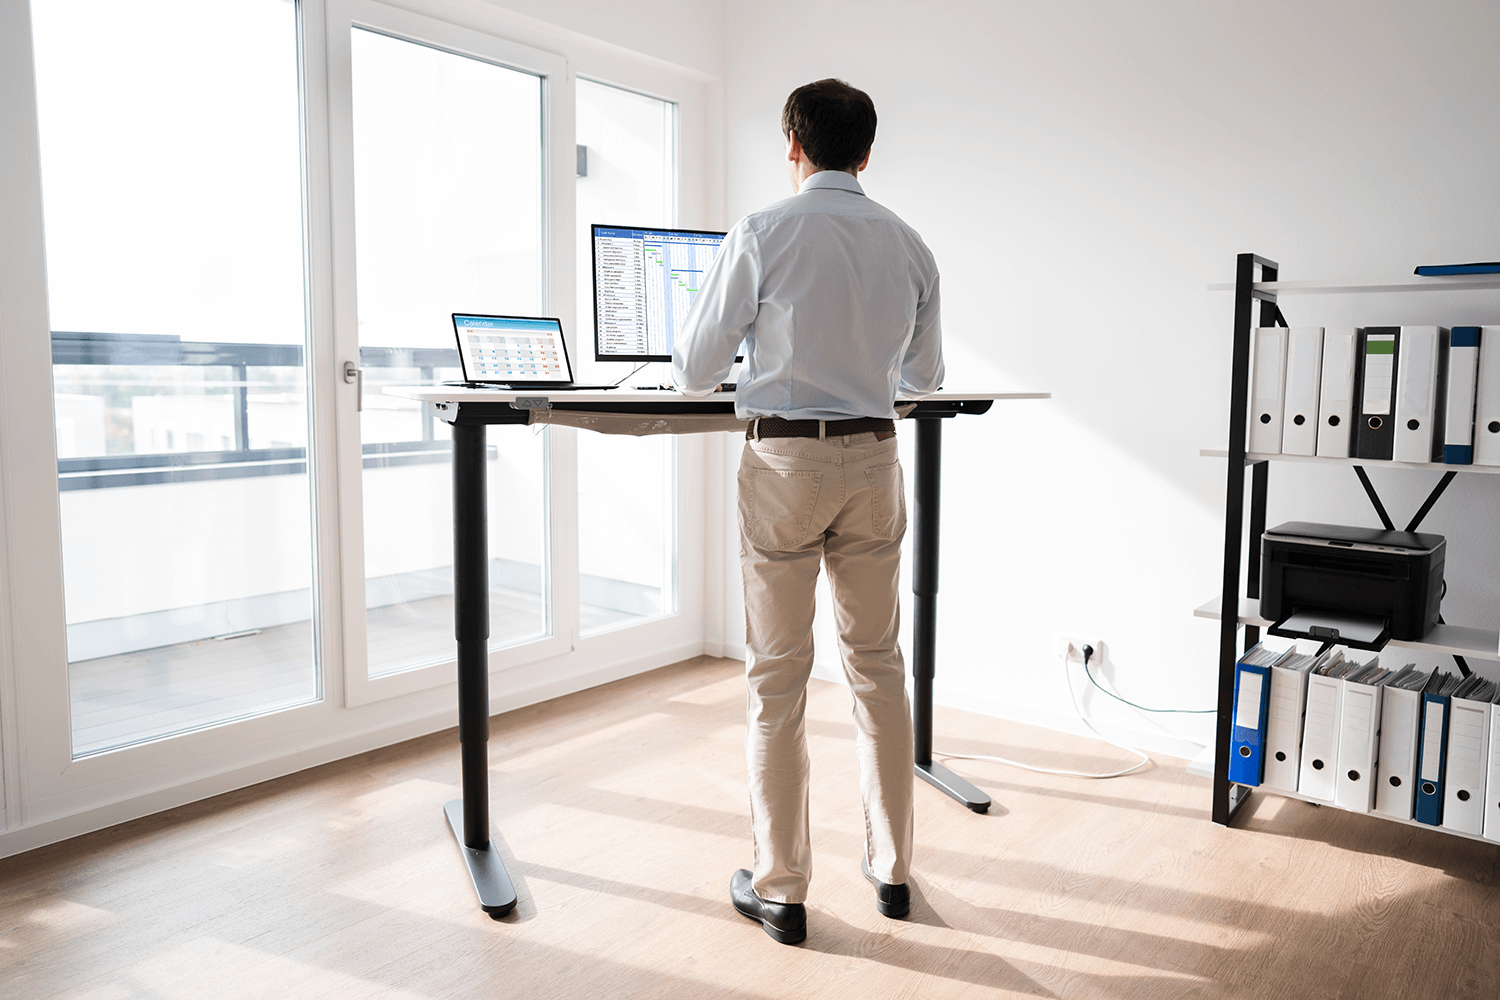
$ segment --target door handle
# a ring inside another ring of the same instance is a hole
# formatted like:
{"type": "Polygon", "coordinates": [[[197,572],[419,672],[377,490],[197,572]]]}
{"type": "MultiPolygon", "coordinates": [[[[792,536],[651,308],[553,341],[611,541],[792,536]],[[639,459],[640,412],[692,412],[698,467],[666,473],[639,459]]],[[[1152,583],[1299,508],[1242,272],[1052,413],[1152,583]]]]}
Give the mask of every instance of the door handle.
{"type": "Polygon", "coordinates": [[[356,412],[362,412],[362,369],[353,361],[345,361],[343,368],[343,378],[346,384],[354,384],[356,388],[356,412]]]}

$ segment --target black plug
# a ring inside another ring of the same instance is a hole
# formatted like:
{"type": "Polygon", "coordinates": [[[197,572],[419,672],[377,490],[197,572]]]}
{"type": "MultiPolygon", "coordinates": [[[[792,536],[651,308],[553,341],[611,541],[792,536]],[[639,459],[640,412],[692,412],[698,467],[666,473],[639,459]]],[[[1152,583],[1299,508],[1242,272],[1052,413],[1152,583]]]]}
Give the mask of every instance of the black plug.
{"type": "Polygon", "coordinates": [[[1085,644],[1082,648],[1083,660],[1084,666],[1087,667],[1094,652],[1093,646],[1085,644]]]}

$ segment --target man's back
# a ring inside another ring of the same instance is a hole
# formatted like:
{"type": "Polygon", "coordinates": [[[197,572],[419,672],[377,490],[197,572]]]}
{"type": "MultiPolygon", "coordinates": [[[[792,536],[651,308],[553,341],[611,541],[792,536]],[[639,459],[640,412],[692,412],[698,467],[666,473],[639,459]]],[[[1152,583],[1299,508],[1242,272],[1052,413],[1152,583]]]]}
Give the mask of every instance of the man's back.
{"type": "Polygon", "coordinates": [[[864,196],[856,179],[843,171],[823,171],[810,176],[796,195],[745,218],[730,233],[687,318],[678,354],[677,377],[689,390],[710,386],[722,378],[725,353],[742,334],[748,347],[739,382],[737,409],[741,417],[780,416],[790,419],[837,419],[860,416],[891,417],[899,384],[918,394],[935,391],[943,375],[938,318],[938,272],[932,256],[917,234],[895,214],[864,196]]]}

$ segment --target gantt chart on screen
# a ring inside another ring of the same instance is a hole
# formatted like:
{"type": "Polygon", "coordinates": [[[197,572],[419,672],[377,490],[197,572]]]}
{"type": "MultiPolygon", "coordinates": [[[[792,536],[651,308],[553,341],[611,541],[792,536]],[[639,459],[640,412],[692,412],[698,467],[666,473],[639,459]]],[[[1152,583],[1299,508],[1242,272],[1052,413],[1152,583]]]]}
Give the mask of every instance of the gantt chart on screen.
{"type": "Polygon", "coordinates": [[[596,299],[596,334],[599,358],[667,358],[703,278],[719,250],[724,236],[713,233],[595,226],[593,231],[596,299]]]}

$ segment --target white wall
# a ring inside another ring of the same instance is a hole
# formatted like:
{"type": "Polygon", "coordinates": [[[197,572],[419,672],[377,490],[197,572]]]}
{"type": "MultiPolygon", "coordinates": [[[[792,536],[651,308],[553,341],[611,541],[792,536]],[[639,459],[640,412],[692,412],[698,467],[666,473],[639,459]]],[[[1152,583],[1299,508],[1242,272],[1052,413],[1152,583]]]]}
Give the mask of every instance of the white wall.
{"type": "MultiPolygon", "coordinates": [[[[1060,2],[730,2],[724,6],[728,214],[734,218],[788,193],[777,120],[792,87],[833,75],[869,91],[882,118],[864,188],[922,231],[942,267],[948,386],[1051,390],[1051,402],[999,404],[988,417],[957,419],[946,427],[938,678],[939,700],[1056,722],[1071,714],[1056,647],[1059,634],[1103,638],[1118,689],[1139,702],[1166,707],[1212,707],[1218,628],[1190,613],[1219,589],[1224,463],[1197,454],[1225,442],[1232,297],[1204,286],[1233,279],[1234,254],[1250,250],[1280,261],[1284,279],[1407,274],[1416,263],[1496,259],[1495,221],[1500,212],[1499,5],[1491,2],[1392,3],[1373,9],[1340,3],[1060,2]]],[[[1462,478],[1424,526],[1453,538],[1447,620],[1493,628],[1500,624],[1496,520],[1500,482],[1462,478]]],[[[1500,322],[1500,295],[1486,298],[1284,299],[1292,323],[1500,322]]],[[[1376,524],[1351,471],[1274,465],[1270,518],[1376,524]]],[[[1405,521],[1437,475],[1373,473],[1395,517],[1405,521]]],[[[1166,726],[1201,743],[1212,738],[1211,717],[1167,716],[1166,726]]],[[[1143,718],[1095,701],[1101,718],[1150,733],[1143,718]]]]}
{"type": "Polygon", "coordinates": [[[616,0],[482,0],[485,4],[504,9],[534,20],[550,32],[562,30],[695,72],[705,77],[719,77],[723,44],[721,4],[704,0],[657,0],[649,5],[621,3],[616,0]]]}

